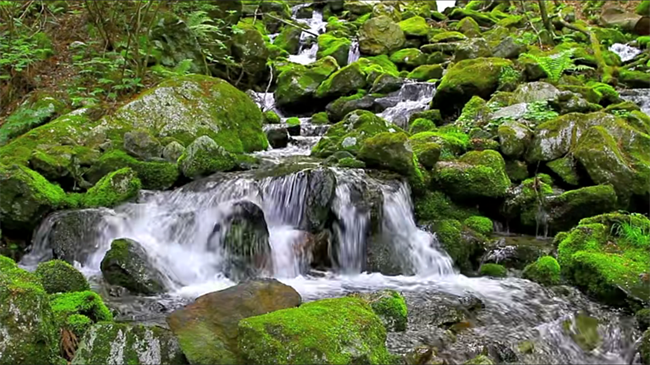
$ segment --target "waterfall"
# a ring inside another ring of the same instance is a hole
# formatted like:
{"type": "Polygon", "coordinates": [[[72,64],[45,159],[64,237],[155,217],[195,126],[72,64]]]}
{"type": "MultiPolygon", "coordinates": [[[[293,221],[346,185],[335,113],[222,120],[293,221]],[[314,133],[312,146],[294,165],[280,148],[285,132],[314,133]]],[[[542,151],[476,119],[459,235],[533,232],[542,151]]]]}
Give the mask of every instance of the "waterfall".
{"type": "Polygon", "coordinates": [[[628,44],[615,43],[608,49],[617,54],[620,58],[622,62],[626,62],[631,60],[635,58],[635,57],[642,52],[640,49],[627,45],[628,44]]]}
{"type": "Polygon", "coordinates": [[[417,112],[427,110],[435,92],[435,86],[433,83],[421,82],[407,82],[397,91],[377,100],[380,103],[392,103],[394,106],[388,108],[378,115],[378,116],[403,128],[408,128],[408,124],[410,116],[417,112]]]}
{"type": "Polygon", "coordinates": [[[305,65],[315,62],[317,57],[318,45],[316,40],[313,34],[320,34],[325,30],[326,24],[323,20],[323,15],[322,10],[314,9],[313,14],[311,19],[303,20],[305,19],[296,19],[295,15],[298,9],[305,6],[305,4],[295,6],[293,9],[294,20],[299,23],[303,24],[309,28],[309,32],[302,32],[300,39],[300,49],[298,55],[289,55],[289,61],[305,65]],[[311,44],[307,42],[311,40],[311,44]]]}
{"type": "Polygon", "coordinates": [[[359,44],[356,40],[351,43],[350,50],[349,50],[347,63],[348,65],[353,63],[359,60],[360,56],[359,44]]]}

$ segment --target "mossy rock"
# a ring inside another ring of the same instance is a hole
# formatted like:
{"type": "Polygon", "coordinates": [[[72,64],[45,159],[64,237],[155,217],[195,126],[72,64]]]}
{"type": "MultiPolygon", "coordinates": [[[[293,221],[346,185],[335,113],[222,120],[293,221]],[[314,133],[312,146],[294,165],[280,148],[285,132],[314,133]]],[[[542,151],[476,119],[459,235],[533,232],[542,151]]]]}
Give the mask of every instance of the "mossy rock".
{"type": "Polygon", "coordinates": [[[448,130],[441,128],[434,131],[419,132],[410,137],[411,144],[416,150],[419,144],[426,143],[436,143],[440,145],[441,149],[441,159],[447,160],[461,154],[466,151],[469,145],[469,137],[467,134],[454,130],[448,130]]]}
{"type": "Polygon", "coordinates": [[[239,347],[246,362],[273,364],[296,363],[348,364],[360,363],[369,364],[381,364],[390,363],[393,359],[385,347],[386,331],[380,319],[374,313],[369,305],[359,298],[347,297],[335,299],[327,299],[306,303],[298,308],[286,309],[255,317],[250,317],[239,322],[239,347]]]}
{"type": "Polygon", "coordinates": [[[265,123],[268,124],[277,124],[281,123],[281,119],[276,112],[272,110],[267,111],[263,113],[265,123]]]}
{"type": "Polygon", "coordinates": [[[0,165],[0,200],[0,221],[5,229],[18,231],[23,230],[30,231],[35,228],[44,216],[54,210],[66,207],[66,193],[57,185],[52,184],[40,174],[24,166],[14,165],[7,167],[0,165]]]}
{"type": "Polygon", "coordinates": [[[501,150],[504,156],[507,156],[515,159],[523,156],[531,142],[532,141],[533,133],[528,127],[523,124],[516,122],[508,121],[498,127],[498,133],[501,150]]]}
{"type": "Polygon", "coordinates": [[[165,283],[164,276],[151,263],[146,253],[139,243],[129,239],[118,239],[111,242],[111,247],[102,260],[101,265],[101,270],[105,279],[109,284],[121,286],[136,294],[154,295],[164,292],[165,288],[165,283]]]}
{"type": "Polygon", "coordinates": [[[479,269],[479,275],[481,276],[500,277],[506,277],[507,275],[507,270],[504,266],[497,264],[488,263],[486,264],[482,264],[480,268],[479,269]]]}
{"type": "Polygon", "coordinates": [[[437,89],[432,102],[432,108],[441,110],[444,115],[460,109],[473,96],[478,96],[484,99],[489,99],[491,94],[496,91],[499,84],[499,78],[504,68],[514,66],[510,60],[495,58],[478,58],[474,59],[463,60],[453,65],[443,77],[441,82],[437,89]],[[479,79],[475,75],[482,75],[479,79]]]}
{"type": "Polygon", "coordinates": [[[299,65],[292,65],[280,73],[277,80],[277,87],[274,93],[276,102],[279,108],[295,109],[300,110],[304,108],[304,104],[312,101],[317,90],[323,81],[327,79],[330,75],[339,69],[337,61],[332,57],[325,57],[312,64],[307,66],[299,65]]]}
{"type": "Polygon", "coordinates": [[[376,292],[356,294],[352,296],[359,297],[368,303],[377,316],[380,318],[387,331],[392,332],[396,331],[401,332],[405,331],[407,327],[408,317],[408,311],[405,299],[400,293],[394,290],[384,290],[376,292]]]}
{"type": "Polygon", "coordinates": [[[359,89],[365,88],[367,84],[366,77],[359,62],[356,62],[344,67],[330,75],[326,80],[322,82],[314,94],[318,98],[332,99],[349,95],[356,92],[359,89]]]}
{"type": "Polygon", "coordinates": [[[137,160],[121,150],[114,150],[104,154],[88,172],[88,177],[91,182],[95,181],[99,181],[102,177],[109,176],[114,172],[128,167],[136,172],[137,178],[141,181],[142,189],[159,190],[164,190],[170,188],[179,179],[179,172],[176,164],[167,162],[146,162],[137,160]]]}
{"type": "Polygon", "coordinates": [[[371,94],[387,94],[392,92],[397,91],[401,88],[404,83],[404,81],[401,77],[397,77],[390,74],[384,73],[377,77],[374,81],[372,87],[370,91],[371,94]]]}
{"type": "Polygon", "coordinates": [[[312,124],[321,125],[325,125],[330,123],[328,116],[326,112],[321,112],[314,114],[311,118],[311,122],[312,124]]]}
{"type": "Polygon", "coordinates": [[[440,144],[433,142],[428,142],[424,143],[418,143],[412,146],[414,152],[418,162],[423,166],[428,169],[433,169],[440,158],[442,147],[440,144]]]}
{"type": "Polygon", "coordinates": [[[522,161],[515,161],[509,160],[511,161],[506,161],[506,171],[509,177],[512,182],[517,182],[522,181],[529,177],[528,167],[526,163],[522,161]]]}
{"type": "Polygon", "coordinates": [[[302,29],[293,26],[285,25],[285,26],[280,33],[274,40],[273,44],[293,55],[298,54],[300,46],[300,40],[302,32],[302,29]]]}
{"type": "Polygon", "coordinates": [[[381,16],[371,19],[364,23],[359,32],[359,44],[361,53],[372,56],[391,53],[401,48],[404,44],[406,40],[404,32],[399,25],[390,18],[386,16],[381,16]]]}
{"type": "Polygon", "coordinates": [[[471,216],[463,221],[463,225],[468,228],[480,234],[487,236],[491,235],[493,232],[493,222],[489,218],[481,216],[471,216]]]}
{"type": "Polygon", "coordinates": [[[609,213],[581,220],[578,226],[567,233],[558,233],[558,261],[561,266],[563,276],[570,282],[596,298],[608,304],[620,306],[627,306],[637,300],[648,302],[650,298],[650,293],[640,275],[650,270],[650,252],[644,244],[635,239],[635,235],[626,232],[650,230],[650,222],[647,218],[637,214],[628,215],[617,213],[609,213]],[[621,226],[630,228],[625,230],[621,226]]]}
{"type": "Polygon", "coordinates": [[[59,334],[50,304],[49,298],[39,281],[37,276],[21,269],[12,260],[0,255],[0,319],[3,341],[0,341],[1,360],[3,364],[50,364],[58,355],[59,334]]]}
{"type": "Polygon", "coordinates": [[[346,115],[342,121],[331,126],[325,135],[312,150],[312,154],[318,157],[325,158],[333,154],[338,151],[349,151],[355,156],[361,147],[364,140],[383,132],[388,132],[391,127],[397,131],[399,127],[390,124],[369,111],[357,110],[346,115]]]}
{"type": "Polygon", "coordinates": [[[87,208],[100,207],[112,207],[135,197],[136,197],[142,185],[135,172],[130,168],[127,167],[111,173],[104,177],[85,193],[82,199],[82,205],[87,208]]]}
{"type": "Polygon", "coordinates": [[[526,266],[522,274],[523,278],[536,282],[543,285],[560,285],[560,273],[561,269],[556,259],[551,256],[542,256],[535,262],[526,266]]]}
{"type": "Polygon", "coordinates": [[[424,18],[420,16],[414,16],[400,22],[399,26],[404,33],[408,37],[426,37],[429,32],[429,26],[424,18]]]}
{"type": "Polygon", "coordinates": [[[405,48],[390,54],[390,60],[397,65],[407,68],[412,69],[422,65],[427,62],[427,57],[419,49],[415,48],[405,48]]]}
{"type": "Polygon", "coordinates": [[[474,19],[470,17],[464,18],[456,24],[456,30],[461,33],[468,37],[475,37],[481,34],[480,28],[478,24],[474,19]]]}
{"type": "Polygon", "coordinates": [[[441,161],[436,164],[437,173],[434,178],[442,189],[453,197],[468,199],[480,197],[493,198],[503,197],[510,186],[510,180],[505,170],[505,162],[498,152],[490,150],[483,151],[472,151],[465,154],[457,161],[441,161]]]}
{"type": "Polygon", "coordinates": [[[132,156],[144,160],[151,160],[160,158],[163,149],[160,142],[156,139],[146,130],[137,130],[124,133],[124,150],[132,156]]]}
{"type": "Polygon", "coordinates": [[[639,309],[635,314],[635,316],[638,327],[641,331],[644,331],[650,328],[650,308],[639,309]]]}
{"type": "Polygon", "coordinates": [[[479,355],[475,357],[465,362],[464,361],[464,365],[493,365],[496,363],[493,361],[488,357],[484,355],[479,355]]]}
{"type": "Polygon", "coordinates": [[[358,154],[358,158],[366,163],[367,166],[377,168],[384,169],[396,172],[406,176],[414,176],[422,173],[418,169],[416,159],[411,148],[407,134],[403,132],[383,132],[364,140],[358,154]]]}
{"type": "Polygon", "coordinates": [[[591,216],[604,213],[608,213],[615,210],[618,205],[618,199],[615,191],[612,185],[597,185],[568,191],[549,199],[549,222],[555,231],[566,230],[570,229],[578,223],[582,219],[591,216]]]}
{"type": "Polygon", "coordinates": [[[183,153],[185,151],[185,147],[176,141],[172,141],[164,147],[162,152],[163,158],[166,162],[176,163],[178,159],[183,153]]]}
{"type": "Polygon", "coordinates": [[[157,138],[172,137],[187,145],[200,136],[206,135],[214,140],[227,151],[235,153],[250,152],[267,149],[268,143],[262,130],[263,119],[261,111],[250,97],[223,80],[201,75],[188,75],[170,79],[140,94],[136,99],[117,110],[113,116],[106,119],[104,123],[115,123],[119,122],[136,129],[147,129],[157,138]]]}
{"type": "Polygon", "coordinates": [[[49,261],[40,263],[37,268],[35,274],[39,279],[45,290],[48,294],[70,292],[85,291],[91,289],[83,274],[66,262],[61,260],[51,260],[49,261]]]}
{"type": "Polygon", "coordinates": [[[641,360],[643,364],[650,364],[650,330],[646,330],[643,334],[639,348],[639,352],[641,357],[641,360]]]}
{"type": "Polygon", "coordinates": [[[102,322],[113,322],[113,316],[111,312],[105,305],[99,295],[91,291],[78,291],[80,292],[52,294],[50,297],[53,313],[58,327],[72,331],[77,336],[81,337],[93,323],[102,322]]]}
{"type": "Polygon", "coordinates": [[[351,42],[349,38],[337,37],[329,33],[325,33],[318,36],[318,47],[317,58],[323,58],[329,56],[333,57],[337,62],[339,66],[346,66],[348,62],[348,58],[351,46],[351,42]]]}
{"type": "Polygon", "coordinates": [[[179,166],[184,176],[194,179],[209,175],[216,172],[223,171],[227,171],[232,169],[237,165],[234,156],[227,151],[208,136],[203,136],[198,138],[190,144],[178,161],[179,166]]]}
{"type": "Polygon", "coordinates": [[[430,221],[437,221],[445,219],[453,219],[462,221],[479,213],[474,208],[464,207],[454,202],[447,196],[443,193],[439,191],[433,191],[414,198],[415,214],[418,220],[423,222],[430,221]]]}
{"type": "Polygon", "coordinates": [[[94,325],[87,330],[79,345],[71,364],[80,365],[104,364],[113,362],[117,363],[138,365],[153,364],[178,365],[186,364],[187,360],[181,350],[177,340],[169,330],[155,326],[136,325],[112,323],[100,323],[94,325]]]}
{"type": "Polygon", "coordinates": [[[578,186],[580,182],[580,176],[578,175],[576,161],[572,156],[568,156],[552,161],[548,162],[546,165],[551,171],[561,178],[564,183],[574,186],[578,186]]]}
{"type": "Polygon", "coordinates": [[[270,53],[262,35],[259,30],[252,26],[242,26],[241,22],[236,26],[242,31],[233,33],[232,40],[232,53],[235,59],[245,65],[242,71],[249,75],[254,80],[259,80],[263,78],[263,75],[267,68],[266,64],[268,60],[270,53]]]}
{"type": "Polygon", "coordinates": [[[360,161],[353,157],[346,157],[339,160],[338,160],[337,164],[339,167],[348,168],[365,168],[366,164],[362,161],[360,161]]]}
{"type": "Polygon", "coordinates": [[[547,200],[549,196],[553,195],[552,180],[547,174],[539,174],[532,178],[526,179],[518,186],[508,191],[505,201],[501,208],[501,214],[505,217],[519,222],[522,227],[530,229],[537,226],[539,212],[547,208],[547,200]]]}
{"type": "Polygon", "coordinates": [[[444,218],[436,223],[432,226],[441,245],[453,260],[455,265],[459,267],[462,273],[468,273],[472,271],[472,265],[470,260],[477,248],[473,239],[469,231],[463,229],[461,222],[457,220],[444,218]]]}
{"type": "Polygon", "coordinates": [[[436,130],[436,126],[434,122],[428,119],[422,118],[418,118],[411,122],[410,123],[409,129],[409,133],[413,135],[422,132],[434,131],[436,130]]]}
{"type": "Polygon", "coordinates": [[[466,40],[468,38],[463,34],[458,32],[452,31],[443,32],[437,33],[432,35],[430,39],[431,43],[440,43],[457,42],[466,40]]]}
{"type": "Polygon", "coordinates": [[[650,76],[647,72],[637,71],[633,71],[622,69],[619,72],[618,80],[622,83],[631,88],[646,88],[650,87],[650,76]]]}
{"type": "Polygon", "coordinates": [[[444,70],[442,66],[437,64],[431,65],[422,65],[417,67],[412,71],[408,74],[407,78],[416,80],[421,81],[426,81],[434,79],[438,79],[442,78],[444,70]]]}

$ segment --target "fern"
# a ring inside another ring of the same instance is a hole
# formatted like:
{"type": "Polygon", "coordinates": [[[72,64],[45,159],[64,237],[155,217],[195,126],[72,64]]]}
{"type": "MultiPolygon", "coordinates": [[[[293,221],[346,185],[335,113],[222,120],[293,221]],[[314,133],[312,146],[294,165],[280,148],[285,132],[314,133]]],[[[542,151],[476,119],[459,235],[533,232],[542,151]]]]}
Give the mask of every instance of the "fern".
{"type": "Polygon", "coordinates": [[[214,24],[214,20],[210,17],[206,11],[199,10],[193,12],[189,14],[185,21],[188,27],[193,33],[198,40],[203,41],[210,41],[212,36],[221,33],[221,28],[214,24]]]}
{"type": "Polygon", "coordinates": [[[150,68],[153,73],[159,76],[166,78],[177,76],[182,76],[190,73],[192,66],[193,61],[190,59],[185,59],[180,62],[172,69],[170,69],[161,65],[155,65],[150,68]]]}
{"type": "Polygon", "coordinates": [[[575,65],[572,57],[575,52],[575,49],[570,49],[548,56],[536,56],[528,53],[524,53],[519,57],[530,59],[539,65],[552,83],[557,83],[565,71],[581,71],[591,69],[591,67],[584,65],[575,65]]]}

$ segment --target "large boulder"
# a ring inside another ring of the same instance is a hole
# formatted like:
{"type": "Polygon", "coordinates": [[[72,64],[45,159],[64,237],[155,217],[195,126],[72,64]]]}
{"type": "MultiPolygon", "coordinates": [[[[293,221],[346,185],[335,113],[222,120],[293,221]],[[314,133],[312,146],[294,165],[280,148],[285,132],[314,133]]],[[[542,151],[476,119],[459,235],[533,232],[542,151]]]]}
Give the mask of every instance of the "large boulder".
{"type": "Polygon", "coordinates": [[[134,157],[146,160],[160,158],[163,148],[159,141],[154,138],[150,133],[144,130],[137,130],[135,131],[124,133],[124,150],[134,157]]]}
{"type": "Polygon", "coordinates": [[[371,19],[364,23],[359,32],[359,44],[361,53],[374,56],[375,55],[388,54],[401,48],[406,41],[404,32],[397,23],[387,16],[380,16],[371,19]]]}
{"type": "Polygon", "coordinates": [[[352,297],[333,299],[326,299],[304,304],[298,308],[286,309],[242,320],[238,325],[239,335],[238,341],[242,356],[246,363],[255,364],[315,363],[324,364],[386,364],[394,360],[385,348],[386,331],[381,321],[373,312],[370,306],[361,299],[352,297]]]}
{"type": "Polygon", "coordinates": [[[320,59],[329,56],[333,57],[337,62],[339,66],[347,66],[351,43],[350,39],[342,37],[337,37],[328,33],[318,35],[318,47],[317,58],[320,59]]]}
{"type": "Polygon", "coordinates": [[[112,241],[110,249],[104,257],[101,263],[101,270],[104,278],[109,284],[121,286],[136,294],[140,294],[150,295],[162,293],[165,289],[165,279],[162,273],[153,266],[146,252],[138,242],[128,239],[119,239],[112,241]]]}
{"type": "Polygon", "coordinates": [[[510,60],[498,58],[478,58],[474,59],[463,60],[453,65],[443,77],[441,83],[437,89],[432,102],[432,108],[436,109],[440,109],[443,114],[448,114],[460,110],[471,97],[476,95],[484,99],[489,99],[491,94],[496,91],[499,84],[499,77],[504,68],[514,66],[510,60]],[[481,77],[476,77],[476,75],[481,75],[481,77]]]}
{"type": "Polygon", "coordinates": [[[40,221],[48,212],[66,207],[66,193],[57,185],[52,184],[40,174],[24,166],[14,165],[7,167],[0,165],[0,209],[0,221],[5,231],[32,231],[40,221]]]}
{"type": "Polygon", "coordinates": [[[144,365],[151,364],[182,365],[187,363],[178,341],[170,331],[161,327],[112,323],[98,323],[89,328],[81,340],[71,364],[80,365],[103,364],[123,364],[144,365]]]}
{"type": "Polygon", "coordinates": [[[521,157],[525,152],[532,139],[533,133],[528,127],[520,123],[512,121],[507,121],[498,127],[498,133],[501,151],[504,155],[513,158],[521,157]]]}
{"type": "Polygon", "coordinates": [[[0,364],[46,364],[53,363],[58,353],[59,334],[50,305],[48,294],[44,290],[36,276],[19,268],[11,259],[0,255],[0,364]]]}
{"type": "Polygon", "coordinates": [[[106,124],[120,123],[127,127],[149,130],[156,138],[173,137],[187,146],[198,137],[206,135],[214,140],[227,151],[235,153],[250,152],[267,149],[268,143],[262,130],[262,113],[251,98],[223,80],[201,75],[187,75],[164,81],[156,87],[143,92],[138,98],[118,109],[112,117],[107,117],[106,124]]]}
{"type": "Polygon", "coordinates": [[[302,29],[292,26],[286,25],[280,33],[274,40],[273,44],[283,49],[289,53],[294,55],[298,53],[300,45],[300,40],[302,32],[302,29]]]}
{"type": "Polygon", "coordinates": [[[600,20],[602,24],[608,27],[624,29],[623,30],[641,35],[650,35],[650,16],[646,14],[641,15],[625,11],[624,9],[614,6],[605,8],[600,16],[600,20]]]}
{"type": "Polygon", "coordinates": [[[277,87],[274,94],[278,108],[293,110],[291,109],[301,110],[306,108],[305,104],[309,104],[320,84],[339,68],[335,59],[331,57],[325,57],[312,64],[307,66],[299,65],[293,65],[280,73],[277,79],[277,87]]]}
{"type": "Polygon", "coordinates": [[[267,68],[266,64],[270,54],[269,50],[261,33],[254,26],[242,26],[240,32],[235,32],[232,39],[232,53],[236,60],[240,61],[243,66],[243,71],[253,80],[261,80],[267,68]]]}
{"type": "Polygon", "coordinates": [[[347,114],[342,121],[331,126],[326,134],[311,151],[314,155],[320,157],[327,157],[338,151],[344,150],[356,154],[361,147],[361,143],[366,139],[383,132],[388,132],[392,129],[398,131],[398,127],[387,122],[369,111],[358,110],[347,114]]]}
{"type": "Polygon", "coordinates": [[[618,203],[616,192],[611,185],[597,185],[568,191],[556,196],[550,197],[547,206],[548,206],[549,224],[554,231],[567,230],[576,225],[581,219],[599,214],[606,213],[616,210],[618,203]]]}
{"type": "Polygon", "coordinates": [[[215,226],[207,244],[212,245],[219,241],[227,258],[223,272],[232,279],[236,280],[258,276],[263,272],[271,272],[270,248],[269,239],[269,233],[262,209],[253,202],[243,200],[234,203],[222,222],[215,226]]]}
{"type": "Polygon", "coordinates": [[[227,171],[232,169],[237,165],[234,156],[214,141],[214,140],[207,136],[201,136],[190,144],[178,160],[179,166],[184,176],[194,179],[209,175],[219,171],[227,171]]]}
{"type": "Polygon", "coordinates": [[[360,62],[356,62],[344,67],[330,75],[318,88],[315,93],[316,97],[324,99],[331,99],[355,93],[359,89],[365,88],[367,84],[366,75],[362,69],[360,62]]]}
{"type": "MultiPolygon", "coordinates": [[[[301,297],[294,289],[275,280],[257,280],[247,282],[224,290],[203,295],[190,304],[173,312],[167,319],[170,329],[178,339],[182,350],[191,364],[225,364],[240,363],[242,358],[238,344],[238,323],[245,318],[256,316],[283,309],[297,307],[301,302],[301,297]]],[[[267,363],[269,359],[259,362],[267,363]]]]}
{"type": "Polygon", "coordinates": [[[416,164],[412,148],[409,142],[408,136],[403,132],[384,132],[378,134],[363,141],[362,146],[358,154],[358,158],[366,163],[367,167],[384,169],[396,172],[406,176],[414,176],[420,173],[416,164]]]}
{"type": "Polygon", "coordinates": [[[453,197],[461,199],[467,199],[484,197],[489,198],[497,198],[505,196],[507,190],[510,186],[510,180],[505,170],[505,162],[502,157],[498,152],[490,150],[483,151],[472,151],[465,154],[456,161],[439,161],[436,165],[437,175],[434,177],[441,189],[453,197]]]}

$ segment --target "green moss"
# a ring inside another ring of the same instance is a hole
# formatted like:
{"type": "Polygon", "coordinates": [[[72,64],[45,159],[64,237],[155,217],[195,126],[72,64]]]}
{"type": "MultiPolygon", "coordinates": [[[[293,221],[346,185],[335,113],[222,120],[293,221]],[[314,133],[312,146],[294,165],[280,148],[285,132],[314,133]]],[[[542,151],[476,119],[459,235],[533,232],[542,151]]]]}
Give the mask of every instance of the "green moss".
{"type": "Polygon", "coordinates": [[[65,328],[73,332],[77,337],[77,338],[81,338],[83,335],[94,322],[87,316],[82,314],[72,314],[67,317],[65,321],[65,328]]]}
{"type": "Polygon", "coordinates": [[[471,37],[479,35],[481,34],[480,28],[478,24],[475,20],[470,17],[465,17],[459,21],[456,25],[456,30],[462,33],[467,36],[471,37]]]}
{"type": "Polygon", "coordinates": [[[479,213],[474,208],[464,207],[453,202],[450,198],[440,191],[435,191],[431,192],[428,192],[422,196],[415,196],[415,214],[419,221],[437,221],[447,219],[464,220],[479,213]]]}
{"type": "Polygon", "coordinates": [[[503,265],[488,263],[486,264],[482,264],[479,270],[479,275],[481,276],[502,277],[506,277],[507,275],[507,270],[503,265]]]}
{"type": "Polygon", "coordinates": [[[351,44],[350,39],[342,37],[340,38],[328,33],[318,35],[318,47],[317,57],[321,58],[329,56],[333,57],[337,61],[339,65],[343,66],[347,64],[348,60],[348,56],[351,44]]]}
{"type": "Polygon", "coordinates": [[[347,297],[343,298],[321,300],[304,304],[298,308],[286,309],[259,316],[247,318],[239,322],[239,345],[245,362],[273,364],[296,363],[344,364],[362,363],[369,364],[388,364],[392,359],[385,346],[386,333],[381,321],[364,301],[358,298],[347,297]]]}
{"type": "Polygon", "coordinates": [[[321,125],[329,124],[329,121],[328,116],[326,112],[321,112],[314,114],[311,118],[311,122],[312,124],[321,125]]]}
{"type": "Polygon", "coordinates": [[[564,157],[547,163],[547,167],[561,178],[567,184],[575,186],[579,185],[579,176],[577,172],[577,168],[574,160],[570,157],[564,157]]]}
{"type": "Polygon", "coordinates": [[[437,164],[438,172],[435,178],[439,186],[452,196],[465,199],[480,197],[488,197],[492,198],[503,197],[510,186],[510,181],[505,171],[505,162],[498,152],[490,150],[483,151],[471,151],[462,156],[458,161],[452,162],[440,162],[437,164]]]}
{"type": "Polygon", "coordinates": [[[650,1],[648,0],[642,0],[637,6],[635,10],[636,14],[644,16],[650,16],[650,1]]]}
{"type": "Polygon", "coordinates": [[[529,177],[528,169],[526,163],[519,161],[506,161],[506,171],[511,181],[516,182],[524,180],[529,177]]]}
{"type": "Polygon", "coordinates": [[[396,65],[391,61],[387,55],[379,55],[372,57],[365,57],[361,58],[358,62],[360,66],[362,71],[368,76],[368,82],[373,82],[381,74],[388,74],[395,77],[399,77],[399,71],[396,65]]]}
{"type": "Polygon", "coordinates": [[[366,301],[371,307],[374,312],[382,321],[388,331],[405,331],[407,326],[408,316],[408,312],[406,302],[403,296],[398,292],[394,290],[382,290],[382,291],[366,294],[357,295],[366,301]]]}
{"type": "Polygon", "coordinates": [[[390,55],[390,60],[397,65],[401,65],[406,67],[413,68],[420,66],[426,63],[427,59],[426,55],[416,48],[405,48],[395,52],[390,55]]]}
{"type": "Polygon", "coordinates": [[[50,295],[52,310],[59,323],[64,324],[69,316],[76,314],[80,314],[86,316],[94,322],[109,321],[113,321],[113,315],[103,302],[99,295],[91,291],[55,294],[50,295]]]}
{"type": "Polygon", "coordinates": [[[488,357],[484,355],[478,355],[478,356],[465,362],[464,365],[494,365],[495,363],[488,357]]]}
{"type": "Polygon", "coordinates": [[[468,38],[463,34],[458,32],[452,31],[449,31],[445,32],[441,32],[433,35],[430,39],[431,43],[444,42],[456,42],[465,40],[468,38]]]}
{"type": "Polygon", "coordinates": [[[383,132],[365,140],[358,154],[359,159],[365,162],[369,167],[373,167],[385,169],[399,173],[406,176],[410,176],[416,173],[417,166],[414,166],[413,159],[413,153],[408,144],[408,136],[403,132],[398,132],[394,133],[388,132],[383,132]]]}
{"type": "Polygon", "coordinates": [[[487,236],[493,233],[493,223],[489,218],[481,216],[472,216],[463,221],[465,227],[469,228],[476,232],[487,236]]]}
{"type": "Polygon", "coordinates": [[[338,70],[339,66],[334,58],[330,57],[325,57],[308,66],[293,64],[288,65],[286,69],[282,70],[277,79],[277,87],[274,93],[278,107],[282,107],[289,106],[298,108],[299,104],[307,102],[313,99],[315,93],[321,83],[329,77],[334,72],[338,70]]]}
{"type": "Polygon", "coordinates": [[[556,260],[556,259],[550,256],[544,256],[539,258],[536,262],[528,265],[524,270],[522,276],[527,279],[534,281],[543,285],[558,285],[560,282],[560,266],[556,260]]]}
{"type": "Polygon", "coordinates": [[[640,71],[632,71],[624,69],[619,69],[619,75],[618,80],[629,87],[634,88],[647,88],[650,83],[650,74],[640,71]]]}
{"type": "Polygon", "coordinates": [[[286,124],[291,127],[292,126],[297,126],[301,124],[300,119],[296,117],[291,117],[286,120],[286,124]]]}
{"type": "Polygon", "coordinates": [[[8,116],[5,122],[0,127],[0,146],[5,144],[10,140],[23,134],[34,128],[44,124],[66,111],[66,106],[59,100],[49,96],[41,97],[36,96],[36,100],[28,100],[19,106],[18,109],[8,116]]]}
{"type": "Polygon", "coordinates": [[[443,74],[443,67],[437,63],[433,65],[422,65],[416,68],[408,74],[407,78],[416,80],[421,81],[427,81],[433,79],[438,79],[442,78],[443,74]]]}
{"type": "Polygon", "coordinates": [[[418,37],[422,37],[427,36],[429,30],[429,26],[424,18],[420,16],[415,16],[399,22],[399,26],[402,30],[406,36],[418,37]]]}
{"type": "Polygon", "coordinates": [[[463,107],[460,115],[454,124],[466,132],[469,132],[472,128],[477,127],[482,128],[485,120],[490,112],[490,110],[485,100],[478,96],[473,96],[463,107]]]}
{"type": "Polygon", "coordinates": [[[465,269],[469,267],[468,261],[470,252],[469,246],[463,241],[462,234],[462,225],[458,220],[452,219],[444,219],[435,223],[434,230],[439,241],[445,250],[453,260],[461,269],[465,269]]]}
{"type": "Polygon", "coordinates": [[[463,153],[467,149],[469,142],[469,137],[467,134],[457,131],[442,128],[437,131],[430,131],[417,133],[410,137],[411,144],[416,148],[420,143],[437,143],[442,147],[441,154],[442,159],[448,159],[463,153]]]}
{"type": "Polygon", "coordinates": [[[350,157],[346,157],[341,159],[337,163],[339,167],[350,168],[365,168],[366,164],[362,161],[357,160],[356,158],[350,157]]]}
{"type": "Polygon", "coordinates": [[[322,82],[316,91],[315,96],[318,98],[335,98],[348,95],[354,93],[359,89],[363,89],[367,84],[366,79],[366,75],[362,70],[360,62],[356,62],[344,67],[330,75],[326,80],[322,82]]]}
{"type": "Polygon", "coordinates": [[[278,124],[281,122],[281,118],[277,115],[277,113],[272,110],[269,110],[263,113],[264,117],[265,123],[270,124],[278,124]]]}
{"type": "Polygon", "coordinates": [[[39,264],[34,274],[38,277],[46,292],[50,294],[56,293],[85,291],[91,289],[83,274],[66,262],[61,260],[50,260],[52,261],[43,262],[39,264]]]}
{"type": "Polygon", "coordinates": [[[426,119],[422,118],[418,118],[411,123],[409,129],[409,133],[412,134],[416,134],[422,132],[432,131],[436,129],[436,126],[433,121],[426,119]]]}
{"type": "Polygon", "coordinates": [[[642,331],[644,331],[650,328],[650,308],[643,308],[645,309],[638,310],[635,315],[636,320],[638,328],[642,331]]]}
{"type": "Polygon", "coordinates": [[[83,207],[112,207],[135,197],[138,193],[142,185],[140,181],[136,176],[134,171],[130,168],[126,167],[108,174],[104,177],[85,193],[81,201],[83,207]]]}
{"type": "Polygon", "coordinates": [[[175,183],[178,178],[179,174],[176,164],[164,162],[145,162],[137,160],[124,152],[119,150],[114,150],[104,154],[90,171],[89,175],[101,177],[106,175],[114,171],[128,167],[135,171],[142,184],[142,188],[154,190],[164,190],[169,188],[175,183]]]}
{"type": "Polygon", "coordinates": [[[616,209],[618,201],[616,193],[611,185],[598,185],[567,191],[552,199],[550,203],[550,216],[553,226],[557,230],[569,229],[575,225],[583,218],[589,215],[607,213],[616,209]]]}

